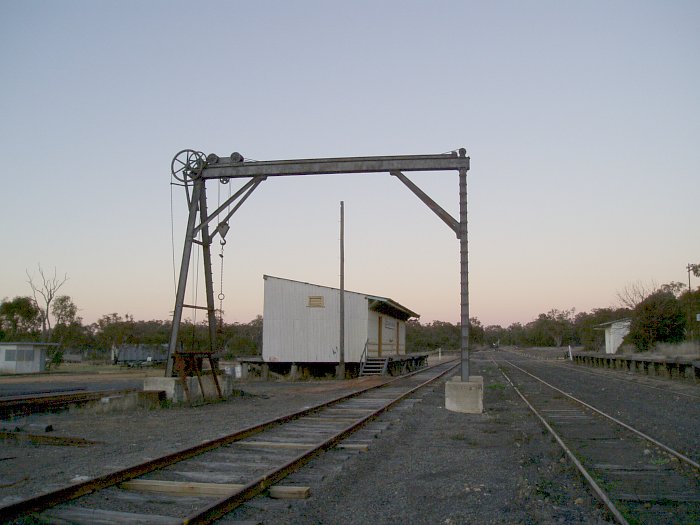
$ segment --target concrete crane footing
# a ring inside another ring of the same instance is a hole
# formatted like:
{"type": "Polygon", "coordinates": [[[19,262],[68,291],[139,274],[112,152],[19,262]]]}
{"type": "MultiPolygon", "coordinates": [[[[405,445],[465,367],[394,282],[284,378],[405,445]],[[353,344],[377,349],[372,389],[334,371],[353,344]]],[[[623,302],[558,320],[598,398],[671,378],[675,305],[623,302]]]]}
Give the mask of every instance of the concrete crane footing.
{"type": "Polygon", "coordinates": [[[484,391],[483,380],[483,376],[469,376],[469,382],[462,382],[460,376],[455,376],[445,383],[445,409],[456,412],[475,414],[479,414],[483,412],[483,395],[484,391]]]}

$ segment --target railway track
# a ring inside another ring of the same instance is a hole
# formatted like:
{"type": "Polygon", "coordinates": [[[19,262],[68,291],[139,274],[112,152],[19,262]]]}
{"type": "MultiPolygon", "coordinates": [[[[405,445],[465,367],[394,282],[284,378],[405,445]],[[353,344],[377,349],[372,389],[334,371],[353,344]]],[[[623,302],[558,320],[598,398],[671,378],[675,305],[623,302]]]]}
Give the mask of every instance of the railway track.
{"type": "Polygon", "coordinates": [[[590,485],[593,491],[619,523],[670,524],[696,524],[700,522],[700,464],[649,435],[558,388],[531,372],[506,359],[501,359],[496,363],[507,380],[553,436],[590,485]]]}
{"type": "Polygon", "coordinates": [[[77,405],[97,401],[105,397],[122,395],[137,392],[137,389],[124,389],[122,390],[98,391],[74,391],[59,393],[36,394],[7,397],[0,398],[0,419],[4,419],[19,415],[55,410],[67,407],[73,405],[77,405]]]}
{"type": "Polygon", "coordinates": [[[579,364],[575,364],[567,358],[563,360],[559,359],[543,359],[509,351],[503,351],[503,354],[510,354],[520,359],[526,358],[550,365],[575,369],[580,373],[587,374],[593,376],[608,378],[614,377],[616,382],[624,382],[633,384],[646,389],[653,389],[680,396],[698,399],[700,399],[700,396],[692,383],[664,378],[653,377],[624,371],[619,369],[611,369],[591,367],[579,364]]]}
{"type": "Polygon", "coordinates": [[[324,452],[337,447],[359,450],[367,447],[367,443],[351,437],[354,433],[411,394],[442,377],[458,366],[453,360],[390,380],[383,384],[247,428],[241,431],[125,469],[69,486],[0,508],[0,521],[15,523],[56,523],[87,524],[132,523],[175,524],[211,523],[255,496],[269,489],[280,497],[303,497],[309,488],[298,485],[280,486],[278,482],[324,452]]]}

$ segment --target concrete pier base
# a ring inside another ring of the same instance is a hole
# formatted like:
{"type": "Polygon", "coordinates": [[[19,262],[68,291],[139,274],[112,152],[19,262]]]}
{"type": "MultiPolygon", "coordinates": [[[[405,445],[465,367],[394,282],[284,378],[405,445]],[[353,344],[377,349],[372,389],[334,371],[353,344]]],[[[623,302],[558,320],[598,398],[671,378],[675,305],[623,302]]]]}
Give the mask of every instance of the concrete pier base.
{"type": "Polygon", "coordinates": [[[483,376],[470,376],[468,382],[462,382],[460,376],[455,376],[445,383],[445,408],[450,411],[457,412],[479,414],[483,412],[483,376]]]}
{"type": "MultiPolygon", "coordinates": [[[[164,391],[166,396],[169,400],[177,403],[186,402],[187,398],[180,378],[174,377],[149,377],[144,379],[144,391],[164,391]]],[[[192,397],[191,401],[196,402],[202,401],[206,399],[218,399],[218,393],[211,375],[201,375],[204,392],[202,392],[197,377],[186,377],[189,390],[192,397]]],[[[230,376],[222,375],[217,376],[223,397],[227,399],[232,393],[233,380],[230,376]]]]}

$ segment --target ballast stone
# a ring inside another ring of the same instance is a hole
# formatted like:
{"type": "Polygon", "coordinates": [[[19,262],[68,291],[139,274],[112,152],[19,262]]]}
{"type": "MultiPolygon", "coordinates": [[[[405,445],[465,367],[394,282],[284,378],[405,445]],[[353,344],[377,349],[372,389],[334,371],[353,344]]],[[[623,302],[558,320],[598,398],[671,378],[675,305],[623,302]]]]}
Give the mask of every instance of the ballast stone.
{"type": "Polygon", "coordinates": [[[469,376],[469,382],[463,382],[459,376],[454,376],[445,383],[445,409],[455,412],[478,414],[483,413],[483,376],[469,376]]]}

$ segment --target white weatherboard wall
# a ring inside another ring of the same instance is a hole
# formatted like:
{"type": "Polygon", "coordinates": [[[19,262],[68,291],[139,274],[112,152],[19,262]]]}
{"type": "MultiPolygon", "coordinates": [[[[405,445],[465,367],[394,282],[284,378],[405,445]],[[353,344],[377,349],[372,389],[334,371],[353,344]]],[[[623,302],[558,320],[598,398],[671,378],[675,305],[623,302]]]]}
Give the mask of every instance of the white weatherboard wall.
{"type": "Polygon", "coordinates": [[[606,354],[614,354],[622,343],[624,337],[629,333],[631,321],[627,320],[622,320],[620,321],[612,322],[610,325],[605,327],[605,334],[606,354]]]}
{"type": "MultiPolygon", "coordinates": [[[[339,359],[340,314],[339,310],[340,290],[333,288],[264,275],[263,358],[266,362],[306,363],[338,363],[339,359]]],[[[388,298],[345,291],[345,363],[360,363],[366,344],[368,356],[387,356],[405,354],[405,320],[417,314],[388,298]]]]}
{"type": "Polygon", "coordinates": [[[405,321],[397,319],[386,314],[369,310],[368,341],[368,353],[371,358],[379,355],[379,342],[381,338],[381,356],[386,357],[392,355],[406,355],[405,336],[405,321]]]}
{"type": "MultiPolygon", "coordinates": [[[[331,288],[269,276],[265,276],[263,326],[263,359],[267,362],[339,362],[339,290],[331,288]],[[317,298],[321,297],[323,306],[309,306],[310,297],[314,298],[311,304],[321,304],[317,298]]],[[[365,295],[345,291],[345,362],[359,362],[367,339],[368,313],[368,301],[365,295]]]]}
{"type": "Polygon", "coordinates": [[[30,373],[45,371],[46,349],[47,345],[39,343],[0,343],[0,373],[30,373]]]}

